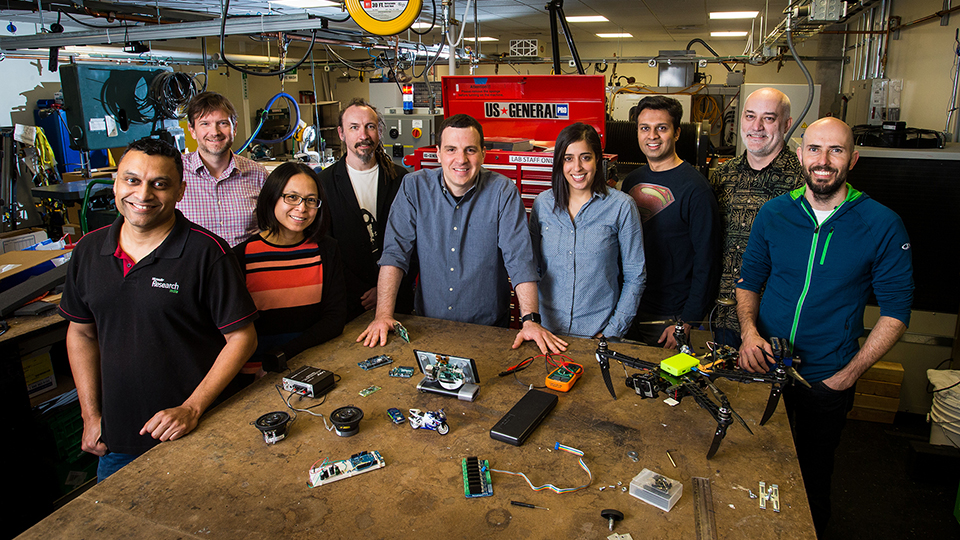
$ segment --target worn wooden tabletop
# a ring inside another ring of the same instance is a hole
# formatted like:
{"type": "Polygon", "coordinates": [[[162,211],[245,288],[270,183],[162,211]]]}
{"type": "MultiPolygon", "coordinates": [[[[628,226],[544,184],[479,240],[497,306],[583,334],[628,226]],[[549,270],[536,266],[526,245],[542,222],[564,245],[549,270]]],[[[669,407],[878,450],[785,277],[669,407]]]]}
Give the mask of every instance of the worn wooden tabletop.
{"type": "MultiPolygon", "coordinates": [[[[355,437],[340,437],[325,428],[324,418],[299,413],[284,440],[269,446],[252,423],[264,413],[285,410],[278,374],[271,374],[205,416],[196,431],[183,439],[160,445],[23,534],[22,538],[158,538],[249,539],[272,538],[606,538],[611,533],[601,511],[612,507],[626,516],[613,529],[637,539],[696,539],[692,477],[710,478],[718,538],[816,538],[783,405],[765,426],[758,425],[770,389],[767,385],[717,382],[755,434],[734,423],[713,459],[705,459],[717,423],[689,397],[673,408],[658,399],[642,400],[623,384],[623,369],[616,363],[611,370],[618,396],[614,401],[604,386],[594,354],[596,340],[573,340],[567,356],[584,366],[585,374],[569,393],[560,393],[557,406],[523,446],[516,447],[490,439],[489,429],[523,396],[530,384],[543,386],[547,368],[540,359],[515,377],[496,374],[539,352],[529,343],[511,351],[515,331],[414,317],[401,317],[413,340],[408,344],[393,336],[384,348],[366,349],[353,341],[372,316],[368,314],[349,324],[341,337],[292,359],[291,368],[308,365],[329,369],[342,378],[324,401],[295,398],[294,404],[325,415],[346,404],[361,408],[365,414],[355,437]],[[472,358],[477,361],[481,389],[474,403],[416,391],[419,370],[411,380],[388,377],[390,366],[415,366],[414,349],[472,358]],[[591,485],[573,493],[534,491],[518,476],[493,472],[493,497],[465,498],[460,460],[473,456],[489,460],[491,468],[525,473],[536,486],[549,483],[563,488],[591,485]],[[378,450],[387,467],[316,488],[307,487],[308,471],[317,461],[343,459],[363,450],[378,450]],[[622,491],[644,467],[684,484],[682,496],[670,512],[664,512],[622,491]],[[451,430],[447,435],[389,422],[386,409],[445,410],[451,430]],[[759,481],[779,485],[781,512],[760,509],[756,495],[759,481]],[[378,354],[391,355],[394,365],[363,371],[356,363],[378,354]],[[592,481],[572,454],[554,449],[556,442],[581,450],[592,481]],[[527,502],[550,510],[510,506],[512,500],[527,502]],[[373,384],[382,388],[365,398],[357,393],[373,384]],[[637,452],[636,463],[627,454],[637,452]]],[[[655,362],[669,355],[662,350],[611,343],[617,352],[655,362]]]]}

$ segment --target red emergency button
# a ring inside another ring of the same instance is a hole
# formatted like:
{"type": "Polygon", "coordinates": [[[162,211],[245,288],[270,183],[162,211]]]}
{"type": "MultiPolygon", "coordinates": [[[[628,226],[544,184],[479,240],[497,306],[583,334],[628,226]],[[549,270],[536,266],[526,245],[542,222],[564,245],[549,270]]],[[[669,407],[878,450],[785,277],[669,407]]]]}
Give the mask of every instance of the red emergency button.
{"type": "Polygon", "coordinates": [[[416,139],[420,138],[422,134],[422,130],[419,128],[413,128],[411,132],[412,136],[416,139]]]}

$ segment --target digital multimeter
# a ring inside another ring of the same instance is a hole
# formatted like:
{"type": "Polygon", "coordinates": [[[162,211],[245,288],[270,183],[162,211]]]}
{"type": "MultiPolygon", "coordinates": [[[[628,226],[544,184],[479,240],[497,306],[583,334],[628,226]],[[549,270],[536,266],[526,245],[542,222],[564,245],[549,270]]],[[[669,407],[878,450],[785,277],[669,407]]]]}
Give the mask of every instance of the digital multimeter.
{"type": "Polygon", "coordinates": [[[582,365],[570,362],[565,362],[549,374],[546,378],[546,386],[551,389],[565,392],[569,391],[581,375],[583,371],[582,365]]]}

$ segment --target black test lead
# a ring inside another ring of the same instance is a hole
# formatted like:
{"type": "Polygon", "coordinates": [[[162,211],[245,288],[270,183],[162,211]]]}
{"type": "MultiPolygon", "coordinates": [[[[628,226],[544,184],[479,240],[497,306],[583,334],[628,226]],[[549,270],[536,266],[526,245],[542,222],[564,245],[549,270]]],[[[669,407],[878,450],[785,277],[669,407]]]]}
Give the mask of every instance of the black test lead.
{"type": "Polygon", "coordinates": [[[549,510],[549,508],[542,507],[531,504],[518,501],[511,501],[511,505],[523,507],[527,508],[531,508],[549,510]]]}

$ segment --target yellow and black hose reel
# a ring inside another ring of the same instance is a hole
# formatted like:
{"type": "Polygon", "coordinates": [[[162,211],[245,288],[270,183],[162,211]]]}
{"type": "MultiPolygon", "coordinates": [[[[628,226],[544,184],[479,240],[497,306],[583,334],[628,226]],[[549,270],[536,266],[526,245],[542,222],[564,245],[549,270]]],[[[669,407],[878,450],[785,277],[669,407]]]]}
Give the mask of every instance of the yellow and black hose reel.
{"type": "Polygon", "coordinates": [[[410,27],[419,15],[422,7],[422,0],[346,0],[346,9],[355,22],[365,31],[378,35],[393,35],[398,34],[410,27]]]}

